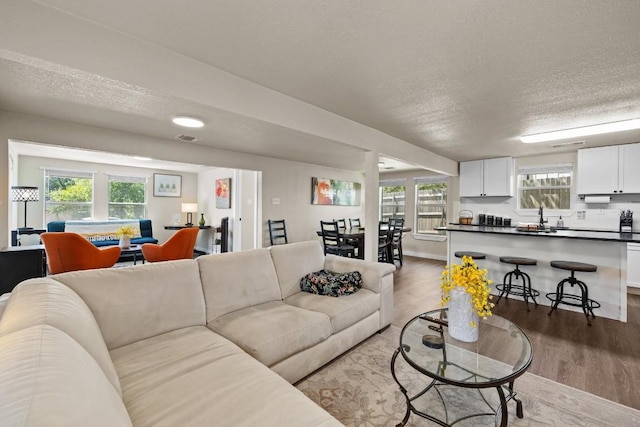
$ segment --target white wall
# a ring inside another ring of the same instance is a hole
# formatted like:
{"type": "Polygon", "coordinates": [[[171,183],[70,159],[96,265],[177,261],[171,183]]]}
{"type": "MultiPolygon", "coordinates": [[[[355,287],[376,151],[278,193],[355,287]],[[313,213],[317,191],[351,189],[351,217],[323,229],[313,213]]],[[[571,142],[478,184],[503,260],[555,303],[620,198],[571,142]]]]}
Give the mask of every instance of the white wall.
{"type": "MultiPolygon", "coordinates": [[[[94,205],[93,220],[106,220],[108,216],[108,174],[116,174],[147,177],[148,181],[147,192],[147,217],[152,220],[154,237],[164,243],[175,231],[164,230],[164,225],[170,225],[172,216],[177,213],[181,215],[181,223],[186,223],[186,214],[181,214],[181,202],[196,202],[198,181],[197,175],[190,173],[179,173],[182,177],[182,197],[153,197],[153,173],[160,173],[176,174],[177,172],[93,163],[27,156],[18,156],[18,184],[23,185],[32,185],[40,188],[40,202],[29,202],[27,225],[36,228],[46,228],[44,217],[44,169],[70,170],[94,173],[94,205]]],[[[23,207],[18,210],[19,222],[23,224],[22,212],[23,207]]]]}
{"type": "MultiPolygon", "coordinates": [[[[446,260],[447,250],[447,244],[446,240],[424,240],[417,236],[412,232],[416,230],[416,217],[415,207],[416,185],[414,179],[419,178],[438,175],[430,171],[424,170],[414,170],[416,171],[396,172],[388,172],[380,175],[380,181],[389,180],[405,180],[405,224],[413,229],[411,233],[406,233],[403,237],[403,254],[432,259],[446,260]]],[[[447,181],[447,207],[448,223],[455,216],[452,212],[452,207],[459,194],[457,180],[450,176],[447,181]]]]}
{"type": "MultiPolygon", "coordinates": [[[[262,172],[262,215],[263,245],[267,246],[269,242],[266,224],[267,219],[286,219],[290,241],[300,241],[318,238],[314,231],[319,230],[319,221],[323,219],[358,217],[364,218],[364,197],[360,206],[351,207],[311,205],[311,177],[316,176],[364,183],[363,172],[349,171],[222,150],[149,137],[43,118],[0,111],[0,163],[8,167],[0,169],[0,241],[9,244],[10,229],[15,228],[15,222],[9,223],[9,213],[14,204],[8,203],[9,173],[8,143],[10,139],[133,155],[150,156],[159,159],[231,169],[235,168],[262,172]],[[280,198],[280,204],[272,204],[272,198],[280,198]]],[[[183,199],[187,202],[197,201],[205,206],[212,204],[215,172],[210,175],[202,174],[190,184],[183,182],[183,199]]],[[[160,224],[169,223],[174,209],[179,212],[180,199],[167,198],[158,201],[162,213],[157,217],[154,213],[154,235],[160,224]]],[[[220,214],[212,210],[204,213],[209,224],[219,223],[220,214]]],[[[105,169],[115,169],[106,165],[105,169]]]]}

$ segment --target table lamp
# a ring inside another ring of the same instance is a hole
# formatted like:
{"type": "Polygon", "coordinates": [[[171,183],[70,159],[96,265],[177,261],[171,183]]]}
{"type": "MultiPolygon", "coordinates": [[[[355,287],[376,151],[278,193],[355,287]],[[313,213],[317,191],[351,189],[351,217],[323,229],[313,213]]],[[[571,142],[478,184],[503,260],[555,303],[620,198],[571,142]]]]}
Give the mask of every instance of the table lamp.
{"type": "Polygon", "coordinates": [[[29,230],[33,228],[27,226],[27,202],[35,202],[39,201],[39,191],[38,187],[22,186],[11,186],[11,197],[12,201],[17,202],[24,202],[24,227],[18,228],[18,232],[19,231],[29,230]]]}
{"type": "Polygon", "coordinates": [[[187,213],[187,221],[185,225],[189,227],[193,226],[192,217],[193,212],[197,212],[198,211],[198,207],[197,203],[182,203],[182,209],[181,209],[183,213],[187,213]]]}

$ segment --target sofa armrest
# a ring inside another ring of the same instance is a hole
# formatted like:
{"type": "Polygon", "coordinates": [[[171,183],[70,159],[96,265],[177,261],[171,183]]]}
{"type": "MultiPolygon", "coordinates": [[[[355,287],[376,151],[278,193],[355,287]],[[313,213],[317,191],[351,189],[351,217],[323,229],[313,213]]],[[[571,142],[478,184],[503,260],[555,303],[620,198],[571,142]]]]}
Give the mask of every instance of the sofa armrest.
{"type": "Polygon", "coordinates": [[[360,271],[363,281],[363,287],[375,293],[381,293],[383,280],[386,276],[391,275],[396,269],[395,265],[387,263],[372,262],[359,259],[343,257],[329,254],[325,256],[325,269],[341,273],[353,271],[360,271]]]}

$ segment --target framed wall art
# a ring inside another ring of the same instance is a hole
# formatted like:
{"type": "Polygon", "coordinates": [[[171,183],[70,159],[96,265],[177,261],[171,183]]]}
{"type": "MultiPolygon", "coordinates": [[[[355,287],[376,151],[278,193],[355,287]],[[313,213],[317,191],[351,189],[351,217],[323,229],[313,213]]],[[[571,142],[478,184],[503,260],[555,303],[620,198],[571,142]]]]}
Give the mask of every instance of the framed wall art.
{"type": "Polygon", "coordinates": [[[154,174],[154,188],[153,195],[156,197],[181,197],[181,184],[182,178],[180,175],[154,174]]]}
{"type": "Polygon", "coordinates": [[[315,205],[328,205],[351,206],[356,206],[360,205],[360,184],[355,182],[336,180],[325,178],[312,177],[312,197],[311,203],[315,205]]]}
{"type": "Polygon", "coordinates": [[[224,178],[222,179],[217,179],[215,187],[215,194],[216,208],[222,209],[226,209],[231,208],[230,192],[231,190],[231,178],[224,178]]]}

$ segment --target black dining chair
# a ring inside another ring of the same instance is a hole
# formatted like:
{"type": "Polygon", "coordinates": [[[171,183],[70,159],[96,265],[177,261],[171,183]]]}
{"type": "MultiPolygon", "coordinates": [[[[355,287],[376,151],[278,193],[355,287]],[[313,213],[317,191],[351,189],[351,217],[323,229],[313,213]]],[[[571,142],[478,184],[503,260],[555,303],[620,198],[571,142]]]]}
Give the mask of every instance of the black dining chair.
{"type": "Polygon", "coordinates": [[[280,244],[287,244],[288,240],[286,230],[285,220],[283,219],[281,220],[268,220],[268,226],[270,239],[270,243],[272,246],[280,244]]]}
{"type": "Polygon", "coordinates": [[[361,227],[360,219],[358,218],[350,218],[349,221],[350,228],[359,227],[357,228],[361,227]]]}
{"type": "Polygon", "coordinates": [[[391,263],[391,240],[389,222],[387,221],[380,221],[378,229],[378,261],[391,263]]]}
{"type": "Polygon", "coordinates": [[[339,228],[343,230],[346,229],[346,221],[343,217],[343,219],[335,219],[332,221],[337,222],[339,228]]]}
{"type": "Polygon", "coordinates": [[[324,250],[324,254],[332,254],[342,256],[355,257],[355,247],[351,245],[344,243],[339,233],[338,221],[320,221],[324,250]]]}
{"type": "Polygon", "coordinates": [[[403,258],[402,239],[404,223],[404,219],[398,219],[401,221],[396,221],[395,225],[390,225],[390,231],[391,261],[389,262],[395,263],[395,261],[399,261],[401,267],[403,264],[403,258]]]}

